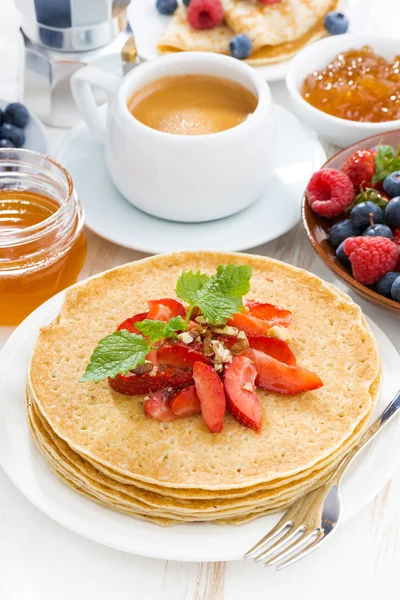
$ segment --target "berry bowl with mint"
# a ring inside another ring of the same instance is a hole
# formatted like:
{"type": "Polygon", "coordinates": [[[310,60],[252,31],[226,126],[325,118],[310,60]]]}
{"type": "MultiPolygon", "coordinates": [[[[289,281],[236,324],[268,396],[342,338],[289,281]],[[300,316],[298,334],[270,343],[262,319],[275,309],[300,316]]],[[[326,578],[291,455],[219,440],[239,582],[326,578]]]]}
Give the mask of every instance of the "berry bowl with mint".
{"type": "Polygon", "coordinates": [[[332,157],[310,179],[303,198],[302,217],[308,238],[318,255],[334,274],[364,298],[381,307],[400,313],[400,129],[371,137],[350,146],[332,157]]]}

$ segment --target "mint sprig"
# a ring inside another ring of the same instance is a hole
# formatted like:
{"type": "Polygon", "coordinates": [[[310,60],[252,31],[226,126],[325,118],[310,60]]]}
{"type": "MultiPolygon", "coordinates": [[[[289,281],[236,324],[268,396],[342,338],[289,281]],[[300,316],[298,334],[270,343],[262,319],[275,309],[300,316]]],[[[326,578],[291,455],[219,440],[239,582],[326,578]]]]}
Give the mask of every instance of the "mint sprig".
{"type": "Polygon", "coordinates": [[[216,274],[210,277],[199,272],[194,273],[191,271],[182,273],[177,283],[176,290],[177,296],[190,304],[188,314],[189,316],[195,306],[201,310],[204,317],[210,324],[225,324],[228,318],[232,318],[233,314],[242,310],[242,296],[248,293],[250,289],[251,267],[244,265],[240,266],[233,264],[218,266],[216,274]]]}
{"type": "Polygon", "coordinates": [[[125,374],[145,362],[145,358],[151,348],[149,342],[142,336],[123,330],[119,330],[101,340],[95,349],[86,368],[85,372],[79,382],[93,381],[97,383],[108,377],[114,378],[118,373],[125,374]]]}
{"type": "Polygon", "coordinates": [[[372,184],[374,185],[383,180],[394,171],[400,170],[400,144],[396,151],[395,151],[393,147],[388,145],[379,145],[377,153],[374,158],[375,162],[375,173],[372,179],[372,184]]]}
{"type": "Polygon", "coordinates": [[[378,191],[373,188],[364,188],[360,185],[360,193],[356,197],[352,204],[345,210],[345,213],[351,212],[352,209],[357,205],[363,202],[367,202],[368,201],[373,203],[381,208],[385,210],[388,203],[381,195],[378,191]]]}
{"type": "Polygon", "coordinates": [[[173,337],[177,337],[175,331],[183,331],[186,327],[185,321],[180,317],[175,317],[167,323],[162,321],[146,319],[141,322],[136,322],[135,326],[143,335],[149,339],[152,344],[163,339],[173,337]]]}

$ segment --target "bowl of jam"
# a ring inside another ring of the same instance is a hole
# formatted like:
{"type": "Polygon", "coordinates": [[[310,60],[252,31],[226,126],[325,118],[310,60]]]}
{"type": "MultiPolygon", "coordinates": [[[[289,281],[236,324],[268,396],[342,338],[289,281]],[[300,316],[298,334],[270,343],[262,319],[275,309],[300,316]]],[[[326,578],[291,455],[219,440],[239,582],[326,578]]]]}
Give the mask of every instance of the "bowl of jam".
{"type": "Polygon", "coordinates": [[[286,81],[293,107],[297,114],[320,135],[332,143],[342,147],[355,143],[366,137],[400,128],[400,48],[398,39],[367,35],[349,35],[345,34],[323,39],[303,49],[291,62],[286,81]]]}
{"type": "Polygon", "coordinates": [[[86,256],[86,241],[83,225],[83,211],[69,174],[59,163],[44,155],[24,149],[0,149],[0,325],[17,325],[32,311],[50,297],[76,281],[86,256]]]}

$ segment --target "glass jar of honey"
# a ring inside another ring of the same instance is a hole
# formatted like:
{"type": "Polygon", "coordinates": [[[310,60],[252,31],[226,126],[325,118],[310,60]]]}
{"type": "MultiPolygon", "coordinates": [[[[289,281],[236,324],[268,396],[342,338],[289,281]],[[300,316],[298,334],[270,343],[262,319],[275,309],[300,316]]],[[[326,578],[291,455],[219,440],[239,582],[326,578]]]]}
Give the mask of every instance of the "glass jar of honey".
{"type": "Polygon", "coordinates": [[[27,150],[0,149],[0,325],[16,325],[45,300],[75,282],[82,267],[86,256],[86,239],[83,228],[83,212],[69,173],[58,163],[49,157],[27,150]]]}

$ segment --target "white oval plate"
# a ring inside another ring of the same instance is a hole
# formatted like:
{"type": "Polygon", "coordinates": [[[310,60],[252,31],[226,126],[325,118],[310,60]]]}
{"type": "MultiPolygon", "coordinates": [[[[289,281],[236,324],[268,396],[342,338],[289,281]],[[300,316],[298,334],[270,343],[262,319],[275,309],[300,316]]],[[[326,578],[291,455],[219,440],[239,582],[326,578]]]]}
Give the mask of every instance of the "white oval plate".
{"type": "MultiPolygon", "coordinates": [[[[57,522],[85,537],[110,547],[138,555],[167,560],[192,561],[224,561],[241,559],[246,551],[275,525],[281,514],[263,517],[241,526],[220,526],[209,524],[189,524],[164,528],[106,509],[83,497],[64,484],[55,476],[39,453],[30,437],[25,412],[25,382],[30,356],[40,327],[54,320],[61,308],[64,293],[62,292],[48,301],[31,314],[12,334],[0,354],[0,461],[5,471],[18,489],[38,508],[57,522]]],[[[352,469],[352,474],[343,482],[344,522],[352,517],[374,498],[390,478],[399,461],[400,453],[400,436],[398,430],[398,421],[390,424],[364,452],[352,469]]],[[[400,357],[384,333],[373,323],[369,322],[378,344],[383,364],[383,386],[373,417],[381,412],[393,397],[398,388],[398,375],[400,371],[400,357]]]]}
{"type": "MultiPolygon", "coordinates": [[[[23,148],[41,153],[46,154],[48,149],[47,134],[44,126],[39,119],[31,114],[29,122],[24,130],[25,134],[25,142],[23,148]]],[[[5,109],[10,102],[5,100],[0,99],[0,109],[5,109]]]]}
{"type": "MultiPolygon", "coordinates": [[[[138,54],[142,60],[151,60],[158,57],[157,45],[159,37],[167,25],[170,17],[161,15],[157,10],[155,6],[155,0],[135,0],[128,7],[128,19],[134,34],[135,41],[138,54]]],[[[341,0],[339,9],[347,15],[350,22],[349,33],[357,34],[366,33],[371,28],[371,12],[372,4],[371,0],[341,0]]],[[[289,61],[282,62],[270,65],[255,67],[267,81],[275,81],[284,79],[288,70],[289,61]]]]}
{"type": "Polygon", "coordinates": [[[278,130],[275,145],[275,170],[268,181],[265,192],[260,199],[236,215],[215,221],[199,223],[181,223],[159,219],[145,213],[131,205],[116,189],[107,172],[103,147],[92,135],[83,122],[78,123],[67,135],[57,153],[57,158],[71,174],[76,189],[85,211],[85,224],[98,235],[118,245],[152,254],[165,253],[182,250],[193,250],[237,251],[251,248],[279,237],[296,225],[300,217],[300,200],[310,177],[325,161],[326,155],[314,133],[309,130],[293,115],[281,107],[275,106],[278,130]]]}

